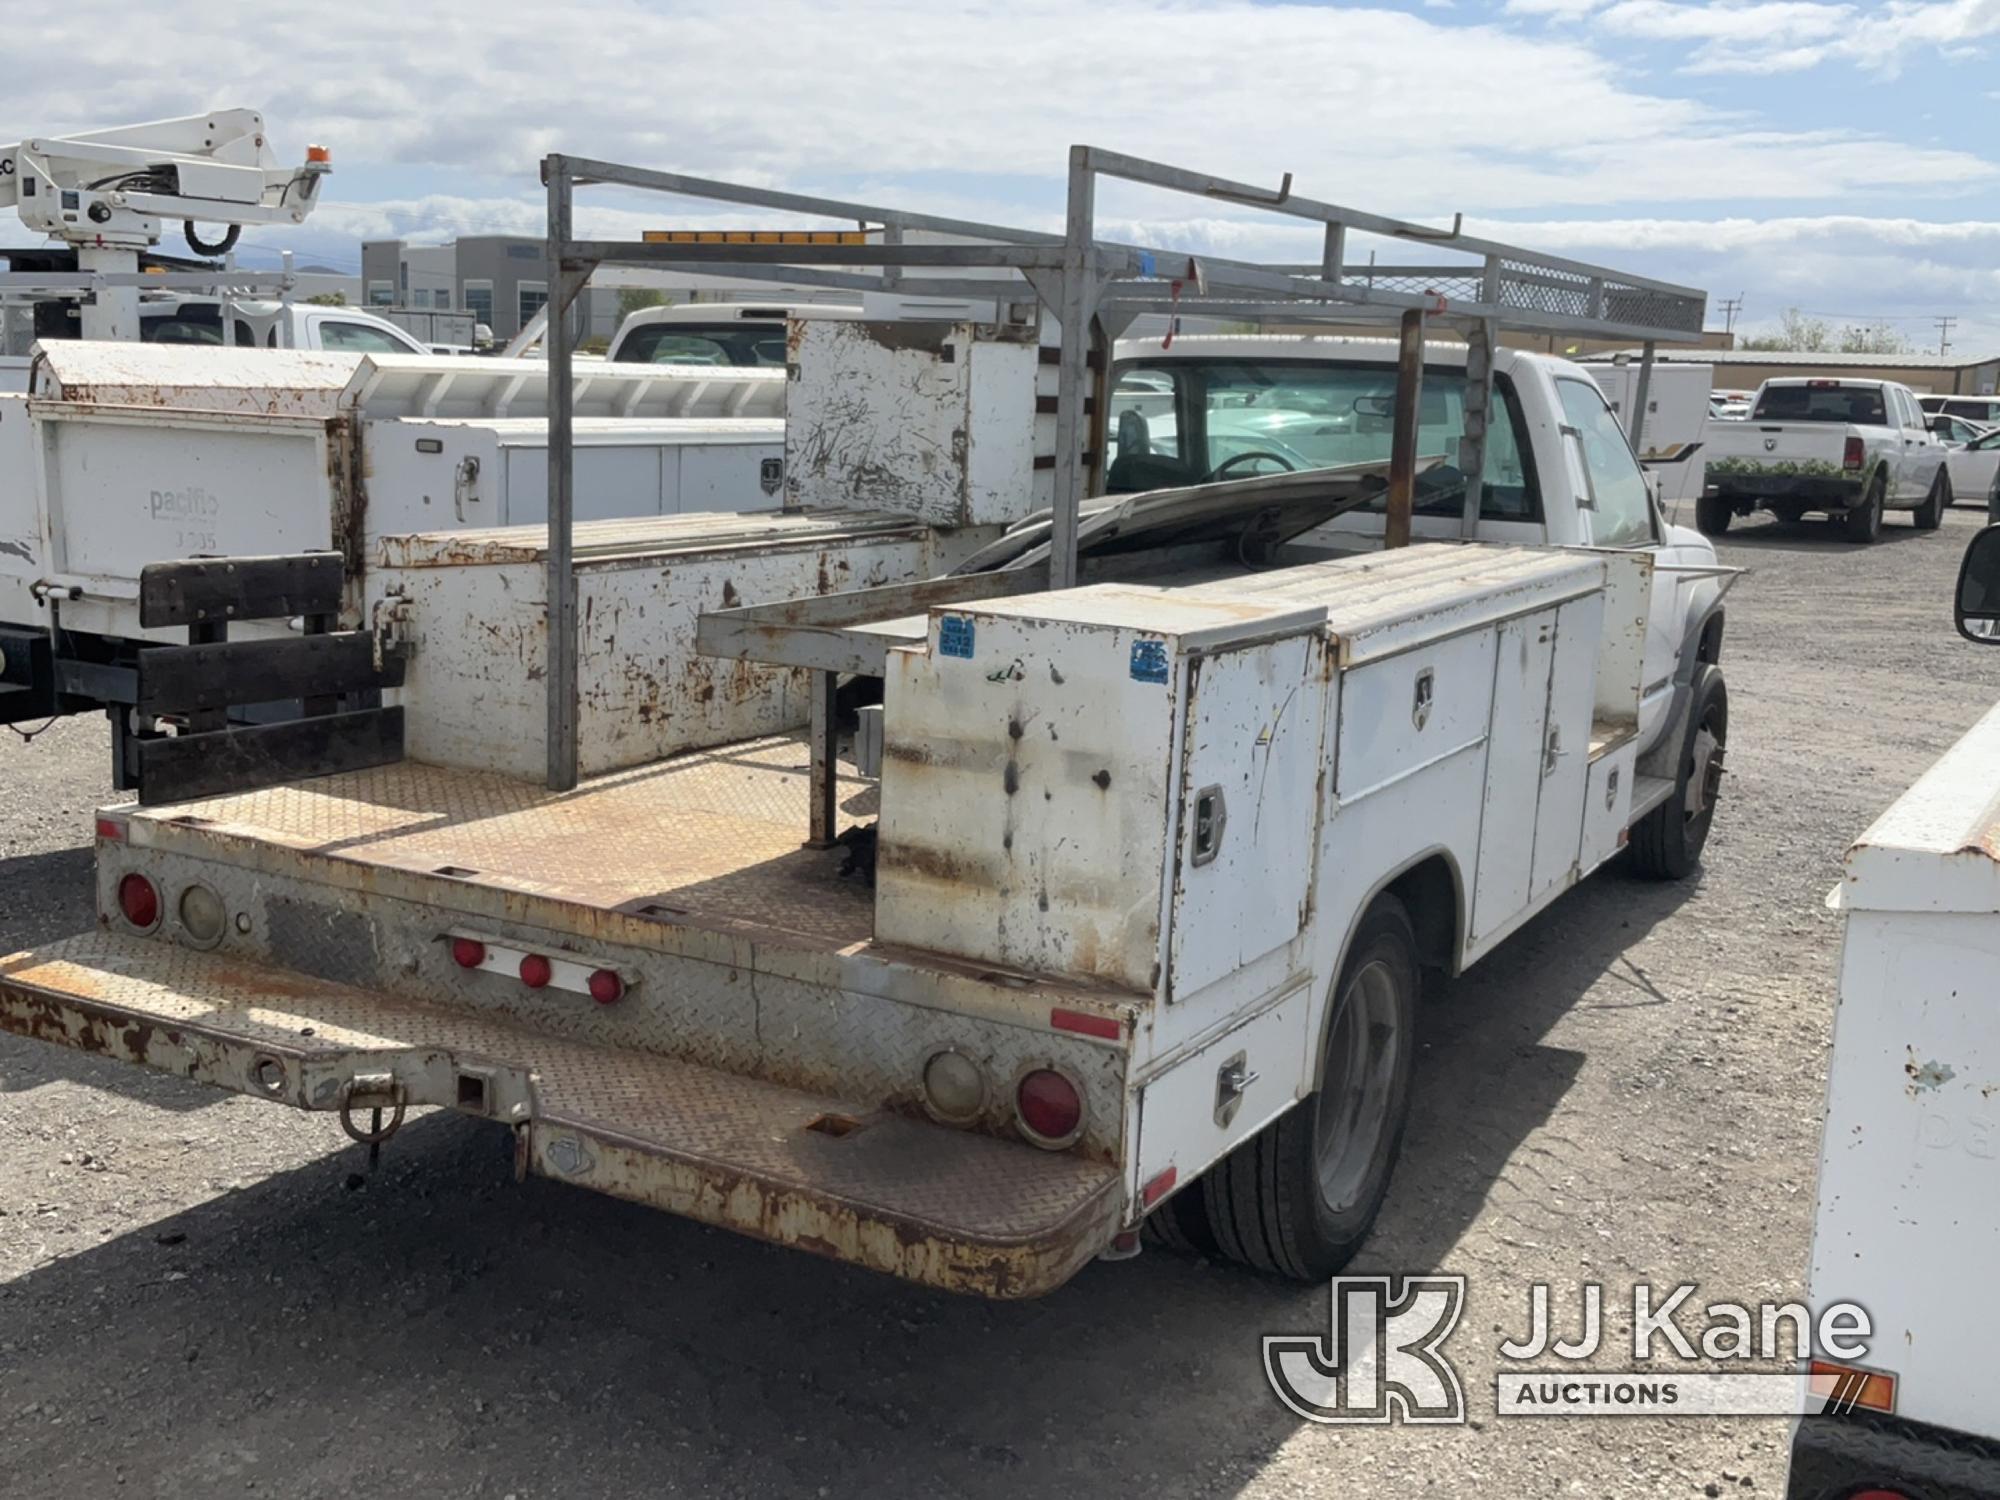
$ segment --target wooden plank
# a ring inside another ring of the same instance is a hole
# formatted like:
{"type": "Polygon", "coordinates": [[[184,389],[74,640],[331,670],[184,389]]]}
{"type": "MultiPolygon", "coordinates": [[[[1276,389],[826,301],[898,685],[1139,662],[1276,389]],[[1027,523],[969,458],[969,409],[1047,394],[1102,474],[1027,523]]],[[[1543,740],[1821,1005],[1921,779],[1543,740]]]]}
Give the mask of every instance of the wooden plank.
{"type": "Polygon", "coordinates": [[[394,763],[403,757],[403,709],[399,706],[287,721],[274,724],[138,741],[140,802],[155,805],[238,792],[272,784],[394,763]]]}
{"type": "Polygon", "coordinates": [[[345,571],[340,553],[326,552],[276,556],[178,560],[145,565],[140,574],[140,619],[143,627],[153,628],[334,613],[340,606],[345,571]]]}
{"type": "Polygon", "coordinates": [[[369,631],[349,631],[267,640],[226,641],[212,644],[148,648],[139,655],[137,706],[141,712],[155,715],[189,713],[207,709],[401,686],[405,665],[399,657],[386,657],[379,671],[374,664],[374,644],[369,631]]]}

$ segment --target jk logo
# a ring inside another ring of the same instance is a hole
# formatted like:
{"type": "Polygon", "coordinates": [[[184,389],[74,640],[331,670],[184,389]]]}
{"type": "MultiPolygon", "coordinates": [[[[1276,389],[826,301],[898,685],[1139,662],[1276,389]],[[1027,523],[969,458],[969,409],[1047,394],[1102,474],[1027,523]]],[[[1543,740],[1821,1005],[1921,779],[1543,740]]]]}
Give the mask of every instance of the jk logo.
{"type": "Polygon", "coordinates": [[[1282,1402],[1298,1416],[1322,1424],[1463,1423],[1466,1413],[1459,1373],[1440,1351],[1462,1316],[1466,1284],[1463,1276],[1415,1276],[1407,1277],[1335,1277],[1331,1282],[1329,1330],[1321,1336],[1266,1335],[1262,1341],[1265,1374],[1282,1402]]]}

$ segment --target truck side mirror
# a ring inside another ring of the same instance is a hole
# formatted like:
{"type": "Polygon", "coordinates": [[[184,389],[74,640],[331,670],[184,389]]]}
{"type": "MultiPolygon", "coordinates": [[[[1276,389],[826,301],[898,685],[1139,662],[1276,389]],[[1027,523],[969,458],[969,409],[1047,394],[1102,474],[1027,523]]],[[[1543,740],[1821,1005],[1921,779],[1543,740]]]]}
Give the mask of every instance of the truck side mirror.
{"type": "Polygon", "coordinates": [[[1965,638],[1985,644],[2000,645],[2000,525],[1991,525],[1976,534],[1964,554],[1957,589],[1955,615],[1958,630],[1965,638]]]}

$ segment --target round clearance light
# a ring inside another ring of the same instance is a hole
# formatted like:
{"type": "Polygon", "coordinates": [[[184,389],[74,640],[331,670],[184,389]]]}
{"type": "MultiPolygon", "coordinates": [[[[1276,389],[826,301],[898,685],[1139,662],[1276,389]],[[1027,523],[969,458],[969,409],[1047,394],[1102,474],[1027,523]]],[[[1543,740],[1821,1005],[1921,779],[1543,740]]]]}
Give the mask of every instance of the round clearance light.
{"type": "Polygon", "coordinates": [[[609,969],[598,969],[591,974],[588,981],[589,993],[598,1004],[609,1005],[623,998],[625,991],[624,981],[617,972],[609,969]]]}
{"type": "Polygon", "coordinates": [[[530,988],[539,989],[547,986],[551,981],[553,972],[551,961],[543,955],[530,954],[523,957],[519,966],[520,979],[530,988]]]}
{"type": "Polygon", "coordinates": [[[926,1104],[935,1118],[950,1123],[965,1123],[977,1117],[983,1105],[985,1096],[985,1080],[977,1064],[963,1054],[953,1051],[940,1051],[930,1058],[924,1069],[923,1080],[926,1104]]]}
{"type": "Polygon", "coordinates": [[[1017,1086],[1016,1101],[1019,1124],[1034,1144],[1052,1149],[1060,1149],[1071,1144],[1080,1132],[1083,1112],[1082,1100],[1074,1084],[1062,1074],[1051,1069],[1038,1069],[1025,1075],[1017,1086]]]}
{"type": "Polygon", "coordinates": [[[118,902],[122,913],[131,926],[140,930],[149,930],[158,924],[161,911],[160,895],[157,888],[149,878],[132,872],[122,878],[117,889],[118,902]]]}
{"type": "Polygon", "coordinates": [[[476,969],[484,963],[486,956],[486,949],[484,944],[477,940],[464,937],[453,938],[451,946],[451,954],[454,962],[460,967],[466,969],[476,969]]]}
{"type": "Polygon", "coordinates": [[[187,887],[181,894],[178,907],[180,924],[188,937],[198,944],[213,944],[221,939],[227,920],[227,913],[219,896],[206,886],[195,884],[187,887]]]}

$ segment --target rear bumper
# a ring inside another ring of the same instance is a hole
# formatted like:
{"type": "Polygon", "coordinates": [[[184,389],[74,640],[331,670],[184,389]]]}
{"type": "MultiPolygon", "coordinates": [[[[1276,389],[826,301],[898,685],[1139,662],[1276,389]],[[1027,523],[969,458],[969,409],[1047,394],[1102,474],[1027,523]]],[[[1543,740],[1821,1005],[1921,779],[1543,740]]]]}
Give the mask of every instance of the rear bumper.
{"type": "Polygon", "coordinates": [[[1057,1287],[1109,1243],[1123,1216],[1123,1190],[1115,1167],[914,1120],[648,1053],[577,1043],[482,1015],[429,1007],[163,941],[96,932],[0,960],[0,1028],[302,1109],[337,1111],[352,1128],[366,1128],[375,1108],[446,1107],[504,1122],[516,1131],[516,1167],[753,1236],[953,1291],[998,1298],[1032,1297],[1057,1287]]]}
{"type": "Polygon", "coordinates": [[[1840,1500],[1871,1488],[1902,1492],[1924,1500],[2000,1500],[2000,1443],[1904,1419],[1857,1414],[1846,1418],[1808,1418],[1797,1424],[1786,1500],[1840,1500]]]}
{"type": "Polygon", "coordinates": [[[1792,503],[1815,509],[1843,511],[1859,506],[1864,494],[1862,476],[1804,475],[1743,473],[1710,476],[1707,493],[1749,505],[1767,507],[1774,503],[1792,503]]]}

